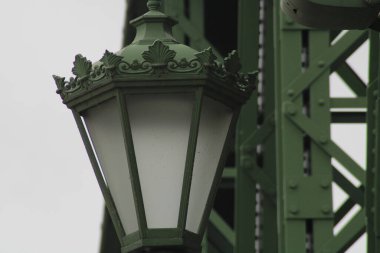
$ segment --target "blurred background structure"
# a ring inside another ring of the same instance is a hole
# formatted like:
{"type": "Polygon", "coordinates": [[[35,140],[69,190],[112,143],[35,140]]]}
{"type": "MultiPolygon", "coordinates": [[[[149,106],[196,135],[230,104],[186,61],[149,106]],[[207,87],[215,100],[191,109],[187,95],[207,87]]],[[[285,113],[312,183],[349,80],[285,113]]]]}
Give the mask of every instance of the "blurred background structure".
{"type": "MultiPolygon", "coordinates": [[[[376,188],[379,179],[378,118],[379,113],[377,83],[379,68],[379,33],[370,30],[338,31],[310,29],[297,24],[282,14],[277,0],[164,0],[164,11],[179,21],[174,33],[177,39],[197,49],[212,47],[220,58],[232,50],[238,48],[244,71],[260,70],[258,91],[244,109],[226,167],[204,242],[204,253],[277,253],[378,252],[379,209],[378,202],[380,190],[376,188]]],[[[128,22],[146,11],[146,1],[136,0],[121,1],[77,0],[55,1],[47,0],[25,1],[9,2],[0,12],[1,51],[2,59],[0,77],[4,94],[0,102],[2,119],[0,148],[3,166],[0,172],[0,252],[9,253],[40,252],[81,252],[120,253],[120,248],[111,223],[103,207],[100,193],[70,113],[64,109],[55,95],[55,86],[51,76],[57,69],[68,70],[76,53],[80,52],[92,59],[99,59],[106,48],[113,52],[132,41],[134,31],[128,22]]]]}

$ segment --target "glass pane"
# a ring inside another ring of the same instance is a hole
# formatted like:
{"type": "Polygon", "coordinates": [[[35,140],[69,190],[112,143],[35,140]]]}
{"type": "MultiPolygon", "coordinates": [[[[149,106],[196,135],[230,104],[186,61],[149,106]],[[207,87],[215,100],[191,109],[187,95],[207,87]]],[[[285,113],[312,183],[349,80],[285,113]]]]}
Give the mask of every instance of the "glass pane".
{"type": "Polygon", "coordinates": [[[172,228],[177,227],[184,171],[190,128],[194,96],[190,94],[146,94],[142,95],[127,95],[127,104],[139,174],[148,228],[172,228]]]}
{"type": "Polygon", "coordinates": [[[138,230],[138,225],[129,169],[123,137],[121,121],[117,104],[115,99],[105,102],[94,108],[89,109],[83,116],[98,159],[109,188],[111,192],[123,226],[127,234],[133,233],[138,230]]]}
{"type": "Polygon", "coordinates": [[[216,101],[209,98],[205,97],[203,103],[200,122],[193,172],[192,182],[190,194],[186,229],[192,232],[197,233],[213,181],[221,155],[231,121],[233,113],[231,109],[216,101]]]}

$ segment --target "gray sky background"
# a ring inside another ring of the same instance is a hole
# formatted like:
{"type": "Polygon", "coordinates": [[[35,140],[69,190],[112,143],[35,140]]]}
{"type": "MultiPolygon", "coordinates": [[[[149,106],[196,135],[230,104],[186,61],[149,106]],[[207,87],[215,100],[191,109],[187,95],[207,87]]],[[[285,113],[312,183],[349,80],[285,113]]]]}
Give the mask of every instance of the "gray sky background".
{"type": "Polygon", "coordinates": [[[55,92],[56,88],[51,75],[71,76],[72,63],[76,54],[80,53],[94,61],[100,59],[105,49],[116,52],[121,46],[125,9],[125,1],[121,0],[21,0],[4,2],[0,9],[0,83],[2,89],[0,103],[0,148],[1,158],[0,181],[0,253],[49,253],[98,253],[101,223],[103,212],[103,201],[80,137],[70,111],[63,106],[59,97],[55,92]]]}
{"type": "MultiPolygon", "coordinates": [[[[102,197],[71,114],[61,103],[59,96],[55,94],[56,87],[51,75],[71,76],[72,63],[76,54],[80,53],[93,61],[100,59],[105,49],[115,52],[120,49],[125,10],[125,0],[32,0],[6,1],[0,9],[0,57],[0,83],[2,89],[0,103],[0,149],[1,157],[0,180],[0,253],[51,253],[98,253],[103,211],[102,197]]],[[[333,138],[362,165],[365,166],[365,126],[356,124],[351,126],[343,125],[336,125],[332,127],[333,138]]],[[[349,63],[356,66],[365,81],[367,63],[366,50],[369,48],[365,46],[350,59],[349,63]]],[[[345,88],[336,76],[332,76],[331,95],[336,96],[352,96],[352,92],[345,88]]],[[[347,252],[354,253],[363,252],[365,247],[365,237],[347,252]]],[[[346,196],[335,187],[334,199],[336,208],[346,196]]]]}

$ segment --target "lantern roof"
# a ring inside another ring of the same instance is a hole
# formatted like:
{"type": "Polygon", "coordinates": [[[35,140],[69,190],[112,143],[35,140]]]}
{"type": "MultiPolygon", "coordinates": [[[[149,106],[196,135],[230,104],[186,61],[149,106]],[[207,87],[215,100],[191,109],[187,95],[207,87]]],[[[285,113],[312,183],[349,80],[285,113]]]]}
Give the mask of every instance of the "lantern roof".
{"type": "Polygon", "coordinates": [[[150,80],[184,80],[205,79],[212,80],[223,89],[232,95],[243,103],[248,99],[255,86],[257,72],[248,73],[244,74],[240,72],[241,66],[237,52],[233,51],[225,58],[223,64],[217,61],[217,57],[211,48],[199,52],[186,45],[179,43],[172,35],[172,28],[177,22],[170,17],[159,11],[161,1],[150,0],[147,5],[149,9],[147,13],[131,21],[136,28],[136,36],[133,42],[116,53],[106,51],[100,61],[93,63],[80,54],[76,55],[72,72],[74,76],[67,80],[63,77],[53,75],[57,88],[57,92],[62,98],[64,103],[70,107],[71,102],[109,84],[118,84],[118,87],[125,86],[132,82],[136,85],[138,81],[146,82],[150,80]]]}

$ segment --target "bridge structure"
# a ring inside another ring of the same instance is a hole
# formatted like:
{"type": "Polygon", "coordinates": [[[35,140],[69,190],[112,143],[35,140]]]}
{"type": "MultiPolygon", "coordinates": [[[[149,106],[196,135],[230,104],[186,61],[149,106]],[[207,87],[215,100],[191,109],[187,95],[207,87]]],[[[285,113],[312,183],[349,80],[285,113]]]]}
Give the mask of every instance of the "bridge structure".
{"type": "MultiPolygon", "coordinates": [[[[179,21],[174,32],[176,39],[200,50],[211,46],[221,59],[232,49],[238,49],[244,71],[259,70],[259,82],[257,91],[243,109],[235,136],[235,144],[231,150],[203,244],[203,253],[330,253],[345,252],[360,239],[365,242],[360,252],[380,253],[380,151],[380,124],[378,116],[380,112],[379,88],[379,33],[371,30],[354,30],[346,31],[313,29],[297,24],[281,12],[279,1],[269,0],[165,0],[163,8],[167,14],[179,21]],[[367,134],[366,159],[366,165],[361,164],[332,138],[332,127],[339,124],[339,129],[349,128],[354,124],[366,125],[367,134]],[[368,78],[362,78],[347,59],[363,46],[367,48],[368,66],[361,66],[367,70],[368,78]],[[332,97],[330,88],[336,84],[337,78],[353,93],[350,97],[332,97]],[[337,205],[335,189],[345,192],[346,199],[337,205]]],[[[115,253],[121,250],[106,212],[104,220],[101,253],[115,253]]],[[[127,22],[145,11],[145,1],[128,0],[123,44],[129,44],[134,32],[127,22]]]]}

